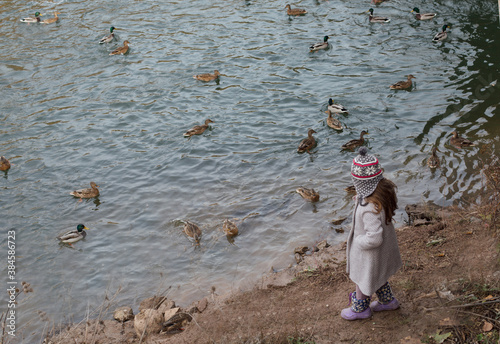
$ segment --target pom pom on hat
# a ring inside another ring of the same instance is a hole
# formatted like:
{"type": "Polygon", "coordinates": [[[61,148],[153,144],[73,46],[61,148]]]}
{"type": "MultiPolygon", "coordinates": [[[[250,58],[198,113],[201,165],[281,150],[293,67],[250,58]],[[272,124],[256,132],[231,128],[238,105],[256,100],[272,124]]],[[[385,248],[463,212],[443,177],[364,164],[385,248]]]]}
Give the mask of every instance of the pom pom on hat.
{"type": "Polygon", "coordinates": [[[380,180],[383,179],[383,171],[378,160],[375,156],[368,154],[368,149],[363,146],[358,151],[359,155],[354,158],[351,168],[351,176],[358,195],[360,200],[371,195],[375,190],[380,180]]]}

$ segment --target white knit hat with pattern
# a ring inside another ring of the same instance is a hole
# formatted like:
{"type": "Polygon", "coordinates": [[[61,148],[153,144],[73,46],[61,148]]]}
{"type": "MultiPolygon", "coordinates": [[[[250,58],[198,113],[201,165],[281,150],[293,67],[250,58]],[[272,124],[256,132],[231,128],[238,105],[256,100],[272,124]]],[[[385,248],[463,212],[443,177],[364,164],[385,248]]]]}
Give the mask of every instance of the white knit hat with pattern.
{"type": "Polygon", "coordinates": [[[363,146],[358,151],[359,155],[354,158],[351,168],[351,177],[360,201],[369,196],[374,192],[380,180],[383,180],[383,171],[376,157],[367,153],[368,149],[363,146]]]}

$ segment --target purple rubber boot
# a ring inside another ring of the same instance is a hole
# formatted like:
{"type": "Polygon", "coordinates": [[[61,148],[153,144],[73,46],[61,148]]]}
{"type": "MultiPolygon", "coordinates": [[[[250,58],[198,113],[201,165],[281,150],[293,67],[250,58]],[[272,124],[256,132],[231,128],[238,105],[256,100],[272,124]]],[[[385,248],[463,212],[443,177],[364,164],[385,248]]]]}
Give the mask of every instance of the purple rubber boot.
{"type": "Polygon", "coordinates": [[[351,321],[352,320],[366,319],[371,317],[371,309],[369,306],[371,298],[363,299],[356,299],[356,292],[354,292],[349,294],[350,301],[349,303],[350,307],[342,310],[341,312],[341,316],[343,319],[351,321]]]}
{"type": "Polygon", "coordinates": [[[392,290],[388,282],[387,282],[376,291],[378,301],[375,301],[370,304],[370,308],[375,312],[383,311],[394,310],[398,309],[400,305],[397,299],[393,295],[392,290]]]}
{"type": "Polygon", "coordinates": [[[386,304],[383,304],[378,301],[373,301],[370,305],[371,310],[375,312],[393,310],[399,309],[400,305],[397,299],[393,297],[393,300],[386,304]]]}

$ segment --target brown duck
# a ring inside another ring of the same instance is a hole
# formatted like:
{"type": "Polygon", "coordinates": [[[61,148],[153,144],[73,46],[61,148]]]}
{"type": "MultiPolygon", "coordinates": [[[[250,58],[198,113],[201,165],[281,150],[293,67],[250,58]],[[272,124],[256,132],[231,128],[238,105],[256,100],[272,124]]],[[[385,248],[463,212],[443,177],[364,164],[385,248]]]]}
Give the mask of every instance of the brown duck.
{"type": "Polygon", "coordinates": [[[435,168],[439,168],[440,164],[440,161],[436,153],[437,149],[435,146],[432,149],[431,154],[432,155],[428,158],[427,163],[428,166],[433,169],[435,168]]]}
{"type": "Polygon", "coordinates": [[[400,81],[390,86],[390,89],[399,89],[399,90],[411,88],[412,86],[412,80],[410,80],[416,78],[411,74],[407,76],[407,80],[405,81],[400,81]]]}
{"type": "Polygon", "coordinates": [[[234,221],[228,220],[230,219],[225,219],[223,223],[223,230],[228,237],[233,237],[237,235],[238,235],[239,231],[237,226],[234,221]]]}
{"type": "Polygon", "coordinates": [[[11,165],[9,161],[3,156],[1,156],[0,159],[0,171],[5,171],[9,169],[10,169],[11,165]]]}
{"type": "Polygon", "coordinates": [[[185,234],[194,239],[197,244],[199,244],[201,239],[202,233],[199,227],[195,224],[191,222],[186,220],[185,222],[184,220],[184,230],[185,234]]]}
{"type": "Polygon", "coordinates": [[[209,123],[213,123],[213,121],[209,119],[205,119],[205,124],[201,125],[197,125],[188,130],[187,132],[183,134],[183,136],[188,137],[190,137],[194,135],[198,135],[201,134],[208,128],[209,124],[209,123]]]}
{"type": "Polygon", "coordinates": [[[459,148],[466,147],[475,146],[475,144],[471,141],[458,135],[457,130],[453,131],[453,136],[450,140],[450,143],[455,146],[459,148]]]}
{"type": "Polygon", "coordinates": [[[285,7],[287,10],[287,14],[290,15],[298,16],[299,15],[303,15],[307,13],[307,12],[305,9],[295,8],[292,9],[289,3],[285,7]]]}
{"type": "Polygon", "coordinates": [[[62,14],[61,13],[56,11],[55,13],[54,11],[54,16],[53,18],[49,18],[42,21],[41,22],[41,23],[48,24],[54,23],[58,21],[59,17],[58,19],[58,14],[62,14]]]}
{"type": "Polygon", "coordinates": [[[308,133],[308,137],[302,140],[297,150],[297,152],[301,153],[306,151],[309,153],[310,153],[310,149],[314,148],[316,145],[316,139],[311,135],[317,132],[312,129],[309,129],[308,133]]]}
{"type": "Polygon", "coordinates": [[[341,149],[344,150],[352,150],[357,147],[363,145],[365,140],[364,139],[364,135],[367,135],[368,133],[368,132],[363,130],[360,134],[360,138],[358,139],[354,139],[349,141],[343,145],[342,145],[341,149]]]}
{"type": "Polygon", "coordinates": [[[300,194],[303,198],[312,202],[316,202],[319,201],[320,196],[318,192],[317,192],[313,189],[306,188],[302,187],[300,187],[296,189],[296,192],[300,194]]]}
{"type": "Polygon", "coordinates": [[[215,69],[213,74],[209,73],[207,73],[195,75],[192,77],[198,80],[207,82],[218,79],[220,75],[219,71],[215,69]]]}
{"type": "Polygon", "coordinates": [[[123,44],[125,45],[123,47],[119,47],[112,51],[109,55],[123,55],[127,53],[129,49],[129,41],[127,40],[125,40],[123,44]]]}
{"type": "Polygon", "coordinates": [[[88,188],[77,190],[70,192],[70,195],[73,195],[74,197],[81,198],[93,198],[99,196],[99,192],[98,188],[99,186],[94,182],[90,182],[90,184],[91,188],[88,188]]]}
{"type": "Polygon", "coordinates": [[[325,111],[328,115],[327,121],[327,125],[331,128],[337,130],[342,130],[342,125],[340,121],[336,118],[332,116],[332,112],[329,110],[325,111]]]}

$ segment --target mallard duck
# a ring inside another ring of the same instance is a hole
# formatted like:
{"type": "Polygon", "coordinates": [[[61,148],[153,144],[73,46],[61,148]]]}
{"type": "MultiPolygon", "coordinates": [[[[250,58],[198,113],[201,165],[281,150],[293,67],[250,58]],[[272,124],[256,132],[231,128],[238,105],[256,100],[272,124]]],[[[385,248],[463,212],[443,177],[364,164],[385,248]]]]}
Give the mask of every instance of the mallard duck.
{"type": "Polygon", "coordinates": [[[93,198],[99,196],[99,192],[98,188],[99,186],[94,182],[90,182],[90,184],[91,188],[89,188],[77,190],[70,192],[70,195],[73,195],[74,197],[81,198],[93,198]]]}
{"type": "Polygon", "coordinates": [[[309,129],[308,133],[308,137],[302,140],[297,150],[297,152],[301,153],[306,151],[309,153],[310,153],[310,149],[314,148],[316,144],[316,141],[312,134],[317,132],[312,129],[309,129]]]}
{"type": "Polygon", "coordinates": [[[330,98],[328,102],[328,110],[332,112],[333,113],[347,113],[348,111],[345,107],[339,104],[334,104],[334,103],[333,99],[330,98]]]}
{"type": "Polygon", "coordinates": [[[329,37],[328,36],[324,36],[324,41],[322,42],[316,43],[310,46],[310,52],[313,52],[324,49],[327,49],[329,45],[328,41],[329,37]]]}
{"type": "Polygon", "coordinates": [[[422,15],[417,7],[414,7],[411,13],[415,13],[415,18],[418,20],[428,20],[433,19],[436,15],[436,13],[423,13],[422,15]]]}
{"type": "Polygon", "coordinates": [[[54,16],[53,18],[49,18],[42,21],[41,22],[41,23],[48,24],[54,23],[58,21],[58,14],[62,14],[61,13],[56,11],[55,13],[54,11],[54,16]]]}
{"type": "Polygon", "coordinates": [[[367,11],[371,14],[369,16],[369,20],[370,22],[379,23],[386,23],[390,22],[390,19],[388,18],[377,16],[373,16],[373,8],[371,8],[367,11]]]}
{"type": "Polygon", "coordinates": [[[197,244],[199,244],[202,234],[202,233],[199,227],[195,224],[191,222],[186,220],[185,222],[184,220],[184,231],[188,236],[193,238],[197,244]]]}
{"type": "Polygon", "coordinates": [[[307,13],[307,12],[305,9],[295,8],[292,9],[290,5],[288,3],[285,7],[287,10],[287,14],[290,15],[298,16],[299,15],[303,15],[307,13]]]}
{"type": "Polygon", "coordinates": [[[3,156],[1,156],[0,159],[0,171],[5,171],[9,169],[10,169],[11,165],[9,161],[3,156]]]}
{"type": "Polygon", "coordinates": [[[129,49],[129,41],[127,40],[125,40],[123,44],[125,45],[123,47],[119,47],[112,51],[109,55],[123,55],[127,53],[129,49]]]}
{"type": "Polygon", "coordinates": [[[193,75],[193,78],[198,80],[207,82],[218,79],[220,75],[219,71],[215,69],[213,74],[209,73],[200,74],[196,75],[193,75]]]}
{"type": "Polygon", "coordinates": [[[83,230],[88,230],[88,229],[85,225],[81,224],[78,224],[76,230],[72,230],[67,232],[66,233],[59,236],[56,238],[61,241],[59,242],[70,244],[74,243],[86,237],[86,232],[83,230]]]}
{"type": "Polygon", "coordinates": [[[440,166],[440,161],[436,153],[437,147],[434,146],[432,149],[431,154],[427,161],[427,165],[432,169],[437,168],[440,166]]]}
{"type": "Polygon", "coordinates": [[[232,237],[237,236],[239,231],[237,226],[234,221],[228,220],[230,219],[225,219],[223,223],[223,230],[227,236],[232,237]]]}
{"type": "Polygon", "coordinates": [[[442,30],[442,31],[436,34],[433,39],[434,42],[440,41],[446,39],[448,34],[447,35],[446,29],[451,27],[449,26],[451,25],[443,25],[442,30]]]}
{"type": "Polygon", "coordinates": [[[358,139],[354,139],[349,141],[343,145],[342,145],[341,149],[344,150],[351,150],[355,148],[364,144],[364,135],[367,135],[368,133],[368,132],[363,130],[360,134],[360,138],[358,139]]]}
{"type": "Polygon", "coordinates": [[[415,79],[416,78],[412,75],[411,74],[407,75],[407,80],[405,81],[400,81],[390,86],[390,89],[399,89],[397,90],[407,89],[412,87],[412,83],[411,79],[415,79]]]}
{"type": "Polygon", "coordinates": [[[208,127],[210,122],[211,123],[215,123],[211,120],[206,118],[205,123],[206,124],[201,125],[197,125],[188,130],[187,132],[183,134],[183,136],[188,137],[190,137],[194,135],[197,135],[202,134],[208,127]]]}
{"type": "Polygon", "coordinates": [[[332,113],[329,109],[325,112],[328,114],[327,123],[327,125],[331,128],[337,130],[342,130],[342,125],[340,121],[337,118],[333,117],[332,118],[332,113]]]}
{"type": "Polygon", "coordinates": [[[31,23],[37,23],[41,21],[40,15],[41,16],[40,12],[35,12],[35,16],[34,18],[30,17],[24,18],[19,20],[22,22],[31,23]]]}
{"type": "Polygon", "coordinates": [[[453,136],[450,140],[450,143],[455,146],[459,148],[466,147],[475,146],[475,144],[471,141],[458,135],[457,131],[456,130],[452,132],[453,136]]]}
{"type": "Polygon", "coordinates": [[[101,40],[100,38],[99,44],[109,43],[110,42],[114,40],[114,30],[116,30],[116,28],[112,26],[110,28],[110,33],[109,35],[105,35],[101,40]]]}
{"type": "Polygon", "coordinates": [[[313,189],[306,188],[302,187],[300,187],[296,189],[296,192],[300,194],[303,198],[312,202],[316,202],[319,201],[320,196],[318,192],[317,192],[313,189]]]}

